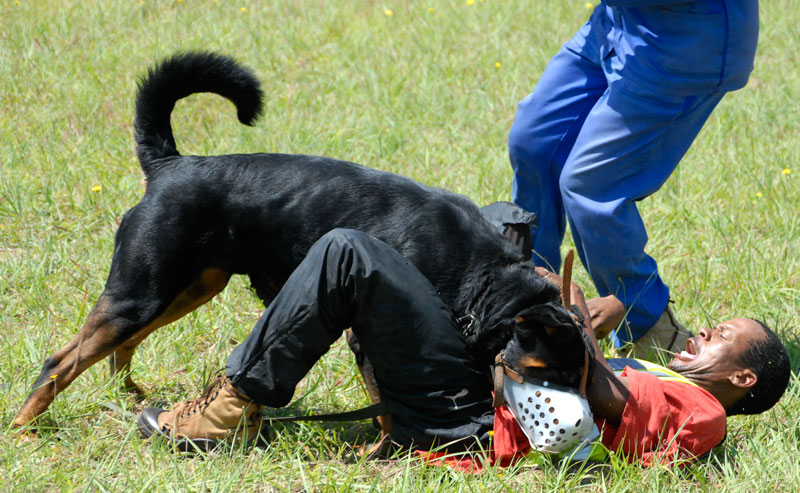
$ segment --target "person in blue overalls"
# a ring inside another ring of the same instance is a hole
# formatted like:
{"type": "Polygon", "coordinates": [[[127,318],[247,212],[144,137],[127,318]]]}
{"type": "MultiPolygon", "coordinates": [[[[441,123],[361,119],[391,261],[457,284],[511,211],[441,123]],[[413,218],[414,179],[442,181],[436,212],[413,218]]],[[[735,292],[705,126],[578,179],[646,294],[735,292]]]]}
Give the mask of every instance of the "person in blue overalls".
{"type": "Polygon", "coordinates": [[[589,21],[568,41],[549,63],[531,94],[521,101],[509,137],[509,155],[514,174],[512,192],[514,203],[540,216],[533,243],[533,261],[556,272],[560,265],[559,247],[565,232],[565,219],[569,220],[576,248],[601,297],[588,301],[593,326],[602,334],[616,328],[612,334],[615,348],[626,347],[636,357],[651,357],[658,348],[670,351],[681,350],[690,333],[676,322],[668,306],[669,290],[659,275],[655,260],[644,252],[647,234],[635,202],[657,191],[668,179],[724,93],[744,87],[752,70],[758,35],[758,0],[603,0],[594,10],[589,21]]]}

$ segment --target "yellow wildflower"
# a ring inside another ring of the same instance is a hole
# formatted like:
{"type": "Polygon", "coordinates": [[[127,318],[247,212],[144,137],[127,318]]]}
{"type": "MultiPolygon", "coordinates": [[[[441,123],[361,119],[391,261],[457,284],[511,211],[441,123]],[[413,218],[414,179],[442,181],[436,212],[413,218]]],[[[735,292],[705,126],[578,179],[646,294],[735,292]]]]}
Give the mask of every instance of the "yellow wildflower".
{"type": "Polygon", "coordinates": [[[91,188],[92,193],[93,192],[100,192],[102,189],[102,185],[96,185],[91,188]]]}
{"type": "Polygon", "coordinates": [[[58,374],[54,374],[49,377],[52,380],[54,380],[58,378],[58,374]]]}
{"type": "Polygon", "coordinates": [[[240,12],[244,12],[243,13],[247,11],[248,10],[244,7],[243,6],[240,10],[242,11],[240,12]]]}
{"type": "Polygon", "coordinates": [[[787,168],[786,168],[782,170],[782,174],[785,175],[789,175],[791,172],[791,170],[787,168]]]}
{"type": "Polygon", "coordinates": [[[495,68],[501,68],[502,65],[501,62],[497,61],[499,62],[496,62],[495,66],[497,67],[495,68]]]}
{"type": "Polygon", "coordinates": [[[493,437],[495,433],[494,430],[489,430],[488,433],[489,436],[492,437],[493,437]]]}
{"type": "Polygon", "coordinates": [[[428,12],[432,13],[436,10],[432,7],[428,9],[428,12]]]}
{"type": "Polygon", "coordinates": [[[388,9],[386,10],[385,11],[385,15],[387,16],[391,16],[395,13],[392,10],[388,9]]]}
{"type": "Polygon", "coordinates": [[[588,9],[592,9],[594,8],[594,4],[590,2],[587,2],[585,5],[586,8],[588,9]]]}
{"type": "Polygon", "coordinates": [[[470,6],[474,4],[474,0],[466,0],[466,5],[470,6]]]}
{"type": "Polygon", "coordinates": [[[758,192],[755,194],[757,198],[759,198],[763,197],[763,194],[760,192],[758,192]]]}

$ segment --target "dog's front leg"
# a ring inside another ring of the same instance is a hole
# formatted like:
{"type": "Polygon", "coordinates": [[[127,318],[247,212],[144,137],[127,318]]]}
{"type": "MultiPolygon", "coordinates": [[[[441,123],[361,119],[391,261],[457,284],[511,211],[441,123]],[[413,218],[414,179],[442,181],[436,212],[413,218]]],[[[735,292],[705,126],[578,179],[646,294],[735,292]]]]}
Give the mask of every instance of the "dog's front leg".
{"type": "MultiPolygon", "coordinates": [[[[345,331],[347,342],[355,356],[357,366],[364,380],[367,391],[373,403],[377,403],[381,402],[381,395],[374,374],[373,367],[366,356],[361,349],[360,345],[356,336],[351,329],[345,331]]],[[[375,417],[381,430],[382,439],[381,443],[388,446],[389,440],[385,438],[392,436],[392,428],[391,415],[388,414],[375,417]]]]}

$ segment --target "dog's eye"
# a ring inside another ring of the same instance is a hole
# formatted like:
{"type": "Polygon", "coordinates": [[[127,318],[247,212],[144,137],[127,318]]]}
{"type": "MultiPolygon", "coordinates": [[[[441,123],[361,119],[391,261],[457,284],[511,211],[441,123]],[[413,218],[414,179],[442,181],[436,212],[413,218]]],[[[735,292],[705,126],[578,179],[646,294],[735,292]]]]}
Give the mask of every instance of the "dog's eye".
{"type": "Polygon", "coordinates": [[[519,358],[519,365],[525,370],[530,371],[534,371],[537,369],[547,368],[549,365],[543,360],[539,358],[535,357],[531,355],[527,355],[519,358]]]}

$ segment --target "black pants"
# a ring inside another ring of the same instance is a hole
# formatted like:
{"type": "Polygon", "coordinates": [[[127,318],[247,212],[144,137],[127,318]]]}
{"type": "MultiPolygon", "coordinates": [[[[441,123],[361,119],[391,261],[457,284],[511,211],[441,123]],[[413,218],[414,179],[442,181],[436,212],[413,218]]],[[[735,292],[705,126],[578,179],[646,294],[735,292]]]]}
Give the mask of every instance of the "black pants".
{"type": "Polygon", "coordinates": [[[468,352],[466,344],[451,313],[428,280],[407,260],[387,245],[359,231],[338,229],[330,232],[317,241],[257,323],[245,342],[235,348],[228,360],[226,372],[234,385],[260,404],[275,407],[287,406],[293,395],[296,385],[348,327],[352,328],[372,365],[382,398],[391,409],[395,441],[407,446],[427,447],[469,437],[485,442],[493,423],[490,384],[468,352]]]}

